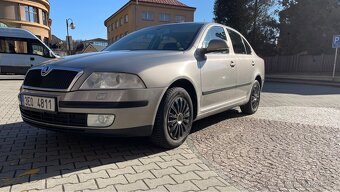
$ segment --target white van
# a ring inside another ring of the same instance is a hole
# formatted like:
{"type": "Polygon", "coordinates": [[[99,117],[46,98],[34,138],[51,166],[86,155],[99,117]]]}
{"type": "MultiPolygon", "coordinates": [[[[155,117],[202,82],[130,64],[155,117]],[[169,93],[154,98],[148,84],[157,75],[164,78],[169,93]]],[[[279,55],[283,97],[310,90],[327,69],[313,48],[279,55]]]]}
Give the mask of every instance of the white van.
{"type": "Polygon", "coordinates": [[[25,29],[13,28],[0,28],[0,74],[8,73],[25,74],[28,69],[41,63],[48,60],[58,57],[58,56],[54,54],[52,50],[33,34],[25,29]]]}

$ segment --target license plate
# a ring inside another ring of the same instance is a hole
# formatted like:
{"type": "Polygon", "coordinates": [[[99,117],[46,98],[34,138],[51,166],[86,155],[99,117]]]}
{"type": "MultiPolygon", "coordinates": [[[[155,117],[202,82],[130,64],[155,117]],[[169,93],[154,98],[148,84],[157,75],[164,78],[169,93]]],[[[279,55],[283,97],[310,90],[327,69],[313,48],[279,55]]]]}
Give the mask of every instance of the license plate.
{"type": "Polygon", "coordinates": [[[23,95],[22,98],[22,105],[26,107],[40,110],[49,111],[55,111],[55,98],[38,97],[34,96],[23,95]]]}

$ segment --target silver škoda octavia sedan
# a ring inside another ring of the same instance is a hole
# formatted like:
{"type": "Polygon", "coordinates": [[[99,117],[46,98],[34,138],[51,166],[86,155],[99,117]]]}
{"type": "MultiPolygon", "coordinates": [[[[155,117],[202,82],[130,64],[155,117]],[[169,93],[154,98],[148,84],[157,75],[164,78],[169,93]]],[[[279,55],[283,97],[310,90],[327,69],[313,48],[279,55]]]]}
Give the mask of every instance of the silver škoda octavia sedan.
{"type": "Polygon", "coordinates": [[[263,85],[264,75],[264,61],[258,57],[245,38],[235,30],[219,24],[191,23],[180,23],[149,27],[130,34],[117,41],[103,51],[98,53],[84,54],[55,59],[29,70],[23,83],[19,96],[21,113],[24,121],[34,126],[42,128],[63,131],[90,132],[108,134],[119,136],[150,136],[153,143],[166,148],[173,148],[182,144],[190,132],[193,121],[239,106],[244,114],[252,114],[256,112],[259,106],[261,89],[263,85]]]}

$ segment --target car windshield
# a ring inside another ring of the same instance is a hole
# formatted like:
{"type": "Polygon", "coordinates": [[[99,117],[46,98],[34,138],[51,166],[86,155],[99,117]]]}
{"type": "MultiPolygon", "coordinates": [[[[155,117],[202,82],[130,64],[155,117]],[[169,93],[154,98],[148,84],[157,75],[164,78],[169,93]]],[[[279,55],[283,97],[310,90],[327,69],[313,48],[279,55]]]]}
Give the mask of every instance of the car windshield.
{"type": "Polygon", "coordinates": [[[113,44],[104,50],[106,51],[125,50],[164,50],[183,51],[188,49],[192,44],[200,29],[202,28],[203,24],[187,23],[189,24],[180,24],[166,25],[147,28],[128,35],[113,44]]]}

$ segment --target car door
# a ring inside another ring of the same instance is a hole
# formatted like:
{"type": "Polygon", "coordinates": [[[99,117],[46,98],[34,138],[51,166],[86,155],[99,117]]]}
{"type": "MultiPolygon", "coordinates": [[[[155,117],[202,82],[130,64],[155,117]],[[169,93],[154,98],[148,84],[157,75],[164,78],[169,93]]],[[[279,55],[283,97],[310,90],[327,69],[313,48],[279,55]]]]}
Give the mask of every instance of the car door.
{"type": "Polygon", "coordinates": [[[27,43],[26,39],[13,38],[9,37],[0,37],[0,46],[1,62],[1,66],[10,67],[29,67],[29,66],[28,43],[27,43]]]}
{"type": "MultiPolygon", "coordinates": [[[[201,104],[202,112],[211,110],[226,105],[230,101],[235,100],[234,88],[236,84],[236,73],[234,59],[228,50],[223,52],[207,53],[204,59],[200,62],[201,70],[201,83],[202,95],[201,104]]],[[[214,39],[221,39],[227,41],[228,45],[231,46],[230,41],[228,41],[224,28],[219,26],[212,26],[206,33],[203,39],[202,44],[202,48],[207,48],[210,41],[214,39]]]]}
{"type": "Polygon", "coordinates": [[[231,29],[227,29],[227,30],[232,42],[235,55],[237,57],[236,59],[237,67],[236,65],[237,73],[237,79],[235,93],[237,98],[241,100],[247,98],[248,95],[252,84],[254,80],[254,70],[255,62],[254,57],[252,54],[252,50],[249,44],[242,35],[241,35],[237,32],[231,29]]]}
{"type": "Polygon", "coordinates": [[[54,56],[50,54],[50,52],[48,48],[43,44],[40,41],[36,40],[32,40],[30,43],[30,53],[31,51],[30,62],[31,66],[35,66],[40,64],[45,61],[54,58],[54,56]]]}

